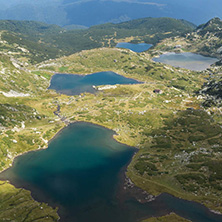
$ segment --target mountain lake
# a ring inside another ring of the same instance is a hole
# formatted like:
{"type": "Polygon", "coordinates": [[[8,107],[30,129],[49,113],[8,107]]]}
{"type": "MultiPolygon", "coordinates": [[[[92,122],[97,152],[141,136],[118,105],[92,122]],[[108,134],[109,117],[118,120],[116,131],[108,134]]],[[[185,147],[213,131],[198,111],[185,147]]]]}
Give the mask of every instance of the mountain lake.
{"type": "Polygon", "coordinates": [[[159,57],[155,57],[154,56],[153,61],[162,63],[174,66],[174,67],[178,67],[188,69],[195,71],[202,71],[210,67],[210,65],[211,65],[218,61],[218,59],[216,58],[208,57],[193,53],[190,52],[180,53],[169,52],[161,55],[159,57]]]}
{"type": "Polygon", "coordinates": [[[62,94],[71,95],[77,95],[85,92],[94,93],[97,91],[94,87],[95,86],[106,85],[127,84],[137,84],[142,83],[138,81],[130,78],[125,77],[110,71],[105,71],[107,72],[100,72],[87,75],[65,74],[57,74],[53,75],[50,85],[48,89],[52,89],[57,90],[55,91],[62,94]]]}
{"type": "Polygon", "coordinates": [[[222,221],[222,216],[215,214],[199,203],[184,200],[165,193],[161,194],[153,200],[149,197],[150,195],[136,187],[128,186],[129,182],[125,175],[127,167],[133,156],[137,151],[136,148],[119,143],[113,139],[114,131],[105,128],[94,124],[83,122],[77,122],[71,124],[59,132],[49,144],[47,149],[29,152],[18,157],[14,161],[13,166],[0,174],[0,180],[8,180],[17,187],[21,187],[30,190],[34,199],[45,202],[54,207],[59,207],[59,213],[62,222],[86,222],[90,221],[103,222],[133,222],[154,216],[162,216],[173,212],[194,222],[217,222],[222,221]],[[138,201],[138,194],[140,199],[145,201],[138,201]]]}
{"type": "Polygon", "coordinates": [[[152,44],[142,43],[135,44],[131,43],[123,42],[121,42],[116,45],[117,48],[121,48],[130,49],[130,50],[138,53],[146,51],[153,46],[152,44]]]}

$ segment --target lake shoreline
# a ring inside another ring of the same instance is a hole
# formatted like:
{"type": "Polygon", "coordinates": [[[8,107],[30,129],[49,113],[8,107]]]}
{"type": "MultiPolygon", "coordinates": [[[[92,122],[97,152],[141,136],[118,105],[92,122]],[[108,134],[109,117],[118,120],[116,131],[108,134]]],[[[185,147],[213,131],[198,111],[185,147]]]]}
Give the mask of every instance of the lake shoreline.
{"type": "Polygon", "coordinates": [[[124,42],[121,42],[117,43],[115,47],[118,48],[123,49],[127,49],[133,52],[137,53],[141,53],[147,51],[152,47],[153,47],[153,44],[149,44],[142,42],[144,43],[136,43],[124,42]]]}
{"type": "Polygon", "coordinates": [[[90,93],[94,94],[99,91],[95,87],[111,85],[111,86],[118,85],[124,85],[143,84],[144,82],[131,78],[125,76],[114,72],[112,71],[101,71],[103,72],[98,72],[87,74],[82,75],[78,74],[62,73],[57,73],[55,74],[51,77],[49,86],[46,90],[54,90],[59,94],[64,94],[68,96],[71,96],[80,95],[83,93],[90,93]]]}
{"type": "MultiPolygon", "coordinates": [[[[123,182],[120,188],[120,185],[121,181],[118,181],[118,187],[117,192],[121,192],[118,188],[124,189],[124,187],[126,187],[126,189],[130,189],[131,185],[135,188],[135,191],[132,191],[133,196],[140,202],[139,199],[141,199],[141,196],[144,196],[144,192],[146,192],[146,191],[135,185],[126,175],[128,167],[131,162],[137,151],[135,151],[132,157],[127,164],[123,167],[119,173],[119,175],[121,178],[121,180],[124,180],[124,184],[123,182]],[[125,186],[125,182],[125,181],[129,180],[128,181],[130,180],[130,184],[132,184],[128,186],[125,186]],[[140,190],[139,192],[138,194],[138,190],[140,190]]],[[[112,132],[112,134],[111,138],[115,140],[118,144],[127,145],[118,141],[113,136],[118,135],[115,131],[105,126],[85,121],[74,121],[65,126],[56,133],[48,142],[48,146],[38,150],[28,151],[18,155],[13,159],[13,165],[15,160],[18,156],[19,156],[32,152],[40,151],[48,148],[52,141],[60,135],[64,129],[68,128],[70,125],[74,125],[79,123],[83,123],[91,125],[95,125],[103,128],[112,132]]],[[[33,191],[32,189],[28,189],[24,187],[18,186],[15,185],[17,184],[12,183],[8,180],[5,181],[7,181],[11,184],[17,188],[23,189],[27,190],[31,192],[31,196],[35,201],[47,203],[50,206],[54,208],[58,208],[58,214],[60,218],[61,214],[59,212],[63,211],[63,207],[48,199],[46,198],[47,199],[41,198],[44,200],[40,200],[38,197],[39,195],[38,191],[33,191]]],[[[153,196],[149,198],[151,199],[145,199],[140,203],[143,203],[153,201],[157,198],[163,194],[161,194],[157,196],[150,195],[153,196]]],[[[212,209],[208,208],[204,205],[201,205],[208,209],[213,213],[220,215],[222,215],[220,212],[217,212],[212,209]]],[[[138,148],[126,145],[136,150],[138,150],[138,148]]],[[[194,201],[196,200],[191,200],[191,202],[196,203],[200,203],[196,201],[194,201]]],[[[188,200],[181,197],[175,197],[184,200],[188,200]]],[[[145,196],[150,196],[147,192],[145,196]]],[[[159,216],[163,216],[161,213],[159,216]]],[[[2,171],[3,172],[6,170],[2,171]]]]}
{"type": "Polygon", "coordinates": [[[202,72],[206,70],[212,66],[210,65],[212,65],[219,61],[216,57],[212,57],[200,54],[193,52],[163,52],[162,54],[152,57],[151,61],[153,61],[155,63],[159,63],[172,66],[176,68],[186,69],[192,71],[198,72],[202,72]]]}
{"type": "MultiPolygon", "coordinates": [[[[38,150],[28,151],[20,154],[13,158],[13,165],[15,162],[17,157],[33,152],[41,151],[42,150],[47,149],[53,140],[60,136],[63,131],[72,125],[78,124],[81,123],[92,125],[94,125],[102,128],[111,132],[110,138],[116,142],[117,143],[129,147],[126,149],[131,148],[134,150],[135,150],[131,158],[124,167],[120,170],[118,178],[119,177],[125,178],[124,179],[125,181],[126,177],[126,174],[127,168],[130,163],[131,162],[133,157],[137,151],[137,150],[135,147],[129,146],[125,144],[121,143],[114,138],[114,135],[118,135],[115,131],[104,126],[98,124],[90,123],[92,122],[80,121],[75,121],[66,126],[65,126],[56,133],[48,142],[48,146],[38,150]]],[[[61,217],[62,213],[59,212],[63,212],[63,206],[59,205],[61,204],[56,203],[50,199],[49,199],[43,195],[39,195],[41,194],[35,188],[33,189],[32,185],[27,185],[22,186],[16,183],[9,180],[4,180],[2,181],[6,181],[15,187],[21,189],[27,190],[30,192],[32,199],[36,201],[41,203],[42,202],[46,203],[53,208],[58,208],[58,214],[61,219],[61,217]]],[[[10,168],[8,168],[3,171],[1,172],[3,172],[10,168]]],[[[121,184],[122,187],[125,184],[121,184]]]]}

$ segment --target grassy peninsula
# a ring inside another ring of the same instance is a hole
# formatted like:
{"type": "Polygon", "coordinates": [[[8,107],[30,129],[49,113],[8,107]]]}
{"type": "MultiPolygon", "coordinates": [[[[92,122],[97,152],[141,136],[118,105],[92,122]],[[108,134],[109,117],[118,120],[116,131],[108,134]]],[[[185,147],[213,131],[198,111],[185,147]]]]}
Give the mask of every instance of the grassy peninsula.
{"type": "Polygon", "coordinates": [[[150,218],[146,220],[142,221],[143,222],[164,222],[168,221],[175,222],[189,222],[189,220],[187,220],[183,218],[182,218],[177,215],[173,213],[171,214],[166,216],[155,218],[150,218]]]}

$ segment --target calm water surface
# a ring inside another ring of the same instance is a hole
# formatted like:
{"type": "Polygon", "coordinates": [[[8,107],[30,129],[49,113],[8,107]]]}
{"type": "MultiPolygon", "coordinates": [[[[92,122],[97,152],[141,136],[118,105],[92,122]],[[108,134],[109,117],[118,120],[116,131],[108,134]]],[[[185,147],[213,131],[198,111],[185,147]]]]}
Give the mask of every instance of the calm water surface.
{"type": "Polygon", "coordinates": [[[146,51],[153,46],[152,45],[152,44],[141,43],[137,44],[130,43],[124,42],[120,42],[122,43],[119,43],[115,46],[118,48],[122,48],[129,49],[135,52],[139,52],[138,53],[146,51]]]}
{"type": "Polygon", "coordinates": [[[60,93],[68,95],[77,95],[85,92],[94,93],[97,91],[92,87],[94,86],[105,85],[126,84],[137,84],[142,82],[122,76],[110,71],[106,71],[108,72],[101,72],[95,73],[88,75],[63,74],[56,74],[52,77],[49,89],[53,89],[60,93]]]}
{"type": "Polygon", "coordinates": [[[164,54],[163,54],[158,57],[153,58],[153,61],[158,62],[159,62],[177,67],[189,69],[195,71],[202,71],[210,67],[210,65],[211,65],[218,61],[218,59],[216,58],[208,57],[193,53],[185,52],[187,53],[177,53],[172,52],[164,54]]]}
{"type": "Polygon", "coordinates": [[[197,203],[183,200],[172,196],[168,194],[163,194],[159,196],[153,201],[145,203],[139,203],[128,189],[124,189],[124,185],[125,178],[124,173],[129,162],[137,149],[116,142],[112,137],[114,132],[105,128],[92,124],[82,122],[78,122],[67,127],[50,142],[48,149],[28,153],[16,158],[12,167],[0,174],[0,179],[8,180],[17,187],[23,187],[32,191],[32,195],[36,200],[48,202],[51,206],[59,206],[59,213],[61,217],[61,221],[68,222],[105,222],[133,222],[153,216],[161,216],[171,212],[175,212],[181,216],[196,222],[217,222],[222,221],[222,216],[211,213],[208,209],[197,203]]]}

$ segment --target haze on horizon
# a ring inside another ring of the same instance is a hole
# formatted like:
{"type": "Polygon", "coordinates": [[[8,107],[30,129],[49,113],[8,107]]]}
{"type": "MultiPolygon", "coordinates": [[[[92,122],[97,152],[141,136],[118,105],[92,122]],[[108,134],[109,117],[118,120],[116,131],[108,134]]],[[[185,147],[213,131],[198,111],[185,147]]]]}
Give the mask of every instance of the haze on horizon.
{"type": "Polygon", "coordinates": [[[210,19],[214,17],[221,17],[222,7],[221,0],[185,0],[187,1],[181,0],[40,0],[36,1],[26,0],[0,0],[0,19],[23,20],[29,20],[40,21],[52,24],[56,24],[61,26],[77,24],[78,25],[90,26],[110,22],[117,23],[139,18],[148,17],[169,17],[187,20],[197,25],[207,22],[210,19]]]}

